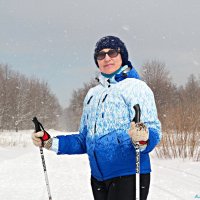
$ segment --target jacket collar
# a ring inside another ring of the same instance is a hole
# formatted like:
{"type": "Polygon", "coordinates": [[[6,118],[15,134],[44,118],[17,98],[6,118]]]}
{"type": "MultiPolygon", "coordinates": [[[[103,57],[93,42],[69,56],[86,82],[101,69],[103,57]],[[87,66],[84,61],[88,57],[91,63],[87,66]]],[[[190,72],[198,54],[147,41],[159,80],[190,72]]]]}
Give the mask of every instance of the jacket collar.
{"type": "Polygon", "coordinates": [[[103,85],[105,87],[109,86],[110,84],[114,84],[123,80],[127,78],[131,78],[140,79],[139,75],[136,70],[132,67],[132,64],[131,66],[125,65],[126,66],[122,67],[120,71],[112,77],[111,78],[107,78],[102,75],[103,74],[99,74],[99,75],[97,79],[101,85],[103,85]]]}

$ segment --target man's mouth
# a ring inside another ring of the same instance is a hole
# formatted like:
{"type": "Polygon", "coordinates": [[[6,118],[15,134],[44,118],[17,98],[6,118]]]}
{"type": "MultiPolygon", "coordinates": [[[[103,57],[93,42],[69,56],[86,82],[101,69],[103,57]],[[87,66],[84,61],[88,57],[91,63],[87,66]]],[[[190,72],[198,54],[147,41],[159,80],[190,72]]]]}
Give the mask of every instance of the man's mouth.
{"type": "Polygon", "coordinates": [[[112,67],[114,65],[112,64],[107,64],[103,66],[107,68],[108,67],[112,67]]]}

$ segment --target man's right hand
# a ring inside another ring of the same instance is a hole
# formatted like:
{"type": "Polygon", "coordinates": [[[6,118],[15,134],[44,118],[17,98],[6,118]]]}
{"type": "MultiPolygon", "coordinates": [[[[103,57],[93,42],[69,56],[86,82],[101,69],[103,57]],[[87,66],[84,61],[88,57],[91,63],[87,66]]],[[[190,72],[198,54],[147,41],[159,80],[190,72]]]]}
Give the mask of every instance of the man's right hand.
{"type": "Polygon", "coordinates": [[[47,149],[50,149],[52,145],[52,139],[50,135],[45,131],[41,131],[39,132],[33,132],[32,135],[32,140],[34,145],[38,147],[43,147],[47,149]]]}
{"type": "Polygon", "coordinates": [[[32,134],[32,140],[34,145],[38,147],[42,147],[42,138],[44,135],[44,131],[39,131],[41,132],[36,132],[38,133],[34,132],[32,134]]]}

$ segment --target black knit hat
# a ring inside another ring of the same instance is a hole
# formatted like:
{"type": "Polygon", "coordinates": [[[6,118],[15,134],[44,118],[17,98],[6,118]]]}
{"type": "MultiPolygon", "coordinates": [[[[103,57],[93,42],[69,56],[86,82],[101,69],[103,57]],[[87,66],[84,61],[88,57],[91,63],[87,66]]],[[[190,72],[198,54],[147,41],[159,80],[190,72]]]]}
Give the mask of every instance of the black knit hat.
{"type": "Polygon", "coordinates": [[[94,59],[97,66],[99,67],[98,65],[96,56],[98,52],[100,52],[102,49],[109,48],[118,50],[118,48],[120,49],[120,53],[122,58],[122,66],[127,65],[128,63],[128,52],[125,45],[118,37],[112,36],[106,36],[102,38],[96,43],[94,54],[94,59]]]}

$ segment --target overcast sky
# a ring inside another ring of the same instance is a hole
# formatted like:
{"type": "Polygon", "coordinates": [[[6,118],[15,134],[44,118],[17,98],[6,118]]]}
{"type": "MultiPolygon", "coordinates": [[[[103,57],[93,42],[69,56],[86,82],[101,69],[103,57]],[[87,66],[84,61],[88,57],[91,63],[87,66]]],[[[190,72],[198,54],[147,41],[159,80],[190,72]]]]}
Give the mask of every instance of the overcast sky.
{"type": "Polygon", "coordinates": [[[106,35],[115,35],[121,38],[126,44],[129,53],[129,57],[138,71],[142,64],[148,60],[156,59],[165,63],[175,83],[179,84],[184,84],[190,74],[200,74],[200,0],[104,0],[99,1],[95,0],[0,0],[0,63],[7,64],[13,69],[18,71],[28,76],[35,76],[47,81],[63,107],[67,106],[73,89],[82,87],[84,82],[88,82],[94,76],[97,69],[93,59],[93,53],[94,47],[98,39],[106,35]]]}

